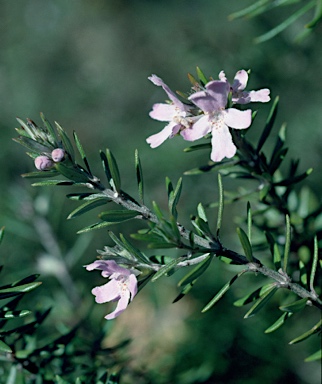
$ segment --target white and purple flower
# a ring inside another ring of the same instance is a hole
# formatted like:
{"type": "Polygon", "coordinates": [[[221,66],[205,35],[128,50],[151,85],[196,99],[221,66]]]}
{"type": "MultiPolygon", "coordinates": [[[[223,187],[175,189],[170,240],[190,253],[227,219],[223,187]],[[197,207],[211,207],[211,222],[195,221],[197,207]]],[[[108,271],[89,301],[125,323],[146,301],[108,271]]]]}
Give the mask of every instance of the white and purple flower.
{"type": "Polygon", "coordinates": [[[161,103],[154,104],[152,110],[149,114],[151,118],[161,121],[169,122],[163,130],[158,133],[151,136],[147,139],[148,144],[150,144],[151,148],[155,148],[162,144],[166,139],[171,138],[184,129],[191,126],[192,122],[191,115],[189,106],[188,106],[181,102],[171,89],[164,83],[162,79],[155,75],[153,75],[148,78],[152,83],[158,86],[161,86],[168,96],[171,101],[169,104],[161,103]]]}
{"type": "MultiPolygon", "coordinates": [[[[247,104],[251,102],[270,102],[270,90],[266,88],[257,91],[251,90],[253,91],[244,91],[247,85],[248,79],[248,73],[244,70],[239,70],[236,74],[234,78],[233,84],[231,86],[232,95],[232,99],[233,103],[240,104],[247,104]]],[[[221,71],[218,78],[222,81],[227,81],[224,71],[221,71]]]]}
{"type": "Polygon", "coordinates": [[[211,131],[212,137],[211,141],[212,145],[211,159],[216,162],[221,161],[224,157],[230,158],[234,156],[237,149],[233,142],[232,137],[229,131],[229,127],[236,129],[247,129],[251,124],[251,118],[252,112],[250,109],[243,111],[232,108],[225,109],[230,91],[230,86],[228,82],[215,80],[206,84],[205,90],[194,93],[189,98],[205,115],[201,117],[191,127],[181,132],[181,134],[185,140],[194,141],[203,137],[211,131]]]}
{"type": "Polygon", "coordinates": [[[86,266],[87,271],[98,270],[102,270],[101,276],[111,279],[110,281],[103,285],[92,289],[92,294],[95,295],[95,301],[100,304],[112,301],[118,301],[116,309],[104,318],[108,320],[113,319],[120,315],[127,307],[130,301],[132,301],[138,290],[137,286],[138,282],[137,283],[136,273],[120,266],[113,260],[97,260],[86,266]]]}

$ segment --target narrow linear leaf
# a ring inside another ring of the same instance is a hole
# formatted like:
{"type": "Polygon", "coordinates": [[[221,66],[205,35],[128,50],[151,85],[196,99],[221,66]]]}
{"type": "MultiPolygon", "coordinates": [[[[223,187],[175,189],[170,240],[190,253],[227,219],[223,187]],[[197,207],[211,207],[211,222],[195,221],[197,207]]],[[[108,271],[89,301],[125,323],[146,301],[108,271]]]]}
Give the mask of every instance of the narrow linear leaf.
{"type": "Polygon", "coordinates": [[[276,322],[269,327],[263,332],[268,333],[270,333],[275,331],[281,327],[285,322],[285,321],[289,318],[294,314],[291,312],[284,312],[277,320],[276,322]]]}
{"type": "Polygon", "coordinates": [[[300,259],[299,264],[300,280],[303,286],[306,287],[307,287],[308,280],[307,276],[307,272],[306,267],[302,260],[301,261],[300,259]]]}
{"type": "Polygon", "coordinates": [[[90,169],[86,154],[80,141],[75,131],[74,130],[73,134],[76,145],[77,148],[85,165],[87,170],[90,175],[92,175],[92,173],[90,169]]]}
{"type": "Polygon", "coordinates": [[[295,313],[300,311],[304,309],[308,300],[308,298],[303,298],[299,300],[297,300],[289,304],[282,306],[278,307],[281,311],[295,313]]]}
{"type": "Polygon", "coordinates": [[[0,230],[0,245],[2,241],[4,236],[4,227],[1,227],[0,230]]]}
{"type": "Polygon", "coordinates": [[[303,7],[296,12],[293,13],[290,17],[285,20],[280,24],[266,33],[254,39],[255,44],[256,43],[261,43],[266,41],[274,37],[278,34],[280,33],[308,11],[311,8],[315,5],[316,1],[317,0],[313,0],[303,7]]]}
{"type": "Polygon", "coordinates": [[[206,77],[199,67],[197,65],[196,70],[197,74],[199,79],[203,84],[204,85],[208,83],[208,81],[206,77]]]}
{"type": "Polygon", "coordinates": [[[321,331],[322,325],[322,320],[320,320],[315,326],[308,331],[304,333],[298,337],[289,342],[289,344],[294,344],[302,341],[306,339],[316,333],[321,331]]]}
{"type": "Polygon", "coordinates": [[[75,160],[75,156],[74,149],[69,138],[67,134],[60,125],[56,122],[55,123],[56,127],[59,135],[63,144],[63,146],[66,151],[69,155],[72,161],[74,162],[75,160]]]}
{"type": "Polygon", "coordinates": [[[172,215],[176,218],[177,218],[177,212],[176,208],[180,198],[182,189],[182,178],[179,178],[179,179],[175,188],[169,199],[169,208],[172,215]]]}
{"type": "Polygon", "coordinates": [[[201,144],[195,145],[188,147],[183,150],[185,152],[192,152],[197,150],[206,149],[210,149],[212,147],[211,144],[212,143],[204,143],[206,144],[201,144]]]}
{"type": "Polygon", "coordinates": [[[219,195],[218,202],[218,211],[217,218],[216,233],[218,237],[219,233],[222,223],[223,212],[224,206],[224,194],[222,181],[222,177],[220,173],[218,173],[218,191],[219,195]]]}
{"type": "Polygon", "coordinates": [[[270,2],[270,0],[260,0],[255,3],[239,11],[233,13],[228,16],[229,20],[234,20],[234,19],[243,17],[248,16],[264,5],[270,2]]]}
{"type": "Polygon", "coordinates": [[[201,312],[203,313],[207,311],[221,299],[224,295],[230,288],[233,283],[241,276],[247,271],[245,270],[243,270],[236,275],[222,287],[222,288],[207,305],[203,308],[201,312]]]}
{"type": "Polygon", "coordinates": [[[188,294],[193,287],[197,279],[185,285],[184,286],[181,291],[179,295],[174,299],[172,303],[175,303],[182,299],[186,294],[188,294]]]}
{"type": "Polygon", "coordinates": [[[253,261],[253,257],[252,248],[249,240],[246,234],[241,227],[237,227],[237,232],[246,257],[249,262],[251,262],[253,261]]]}
{"type": "Polygon", "coordinates": [[[250,203],[248,200],[247,205],[247,230],[248,228],[247,235],[250,242],[251,243],[252,226],[252,215],[250,203]]]}
{"type": "Polygon", "coordinates": [[[43,283],[39,282],[33,282],[35,283],[26,284],[9,288],[0,289],[0,299],[3,299],[19,295],[20,294],[26,293],[36,288],[43,283]]]}
{"type": "Polygon", "coordinates": [[[182,261],[182,258],[177,258],[168,263],[162,267],[161,266],[160,270],[155,273],[151,280],[153,282],[155,281],[172,270],[178,263],[182,261]]]}
{"type": "Polygon", "coordinates": [[[285,273],[287,272],[287,268],[288,264],[290,250],[291,238],[291,228],[290,219],[289,215],[286,215],[286,232],[285,239],[284,254],[283,265],[283,269],[285,273]]]}
{"type": "Polygon", "coordinates": [[[45,117],[43,113],[40,113],[40,115],[41,119],[45,126],[50,137],[52,137],[53,141],[53,144],[58,144],[58,138],[55,130],[48,120],[45,117]]]}
{"type": "Polygon", "coordinates": [[[275,243],[274,246],[274,251],[273,260],[275,267],[277,271],[280,270],[281,266],[281,255],[278,246],[279,245],[275,243]]]}
{"type": "Polygon", "coordinates": [[[65,162],[60,162],[62,163],[55,163],[55,167],[58,172],[59,172],[68,179],[76,183],[86,183],[90,182],[90,178],[91,176],[81,167],[77,165],[72,166],[72,167],[65,164],[65,162]]]}
{"type": "Polygon", "coordinates": [[[135,166],[137,181],[138,185],[138,189],[140,201],[143,205],[144,201],[144,189],[143,176],[141,164],[137,148],[135,151],[135,166]]]}
{"type": "Polygon", "coordinates": [[[106,149],[106,156],[110,174],[111,176],[110,184],[112,188],[115,192],[120,193],[121,189],[121,183],[119,171],[116,161],[112,153],[109,149],[106,149]]]}
{"type": "Polygon", "coordinates": [[[21,176],[25,178],[47,178],[52,177],[60,175],[59,174],[55,168],[45,171],[41,171],[37,172],[38,171],[22,174],[21,176]]]}
{"type": "Polygon", "coordinates": [[[249,294],[248,294],[235,302],[232,304],[238,307],[243,306],[257,300],[265,294],[273,287],[275,286],[275,283],[269,283],[271,284],[267,284],[257,289],[249,294]]]}
{"type": "Polygon", "coordinates": [[[106,212],[102,212],[99,216],[101,220],[111,223],[117,223],[129,220],[139,216],[139,214],[137,211],[127,210],[111,210],[106,212]]]}
{"type": "Polygon", "coordinates": [[[1,312],[0,310],[0,318],[3,319],[8,319],[21,318],[30,315],[32,312],[28,310],[22,310],[20,311],[9,311],[1,312]]]}
{"type": "Polygon", "coordinates": [[[111,201],[106,197],[102,197],[94,200],[88,201],[80,206],[78,207],[68,215],[67,219],[71,219],[79,216],[97,207],[104,205],[109,201],[111,201]]]}
{"type": "Polygon", "coordinates": [[[211,263],[213,257],[209,254],[208,253],[208,257],[200,263],[188,273],[179,281],[178,286],[181,286],[189,284],[194,281],[205,272],[211,263]]]}
{"type": "Polygon", "coordinates": [[[197,211],[198,215],[203,221],[207,223],[208,221],[205,211],[204,207],[203,206],[200,202],[197,207],[197,211]]]}
{"type": "Polygon", "coordinates": [[[310,288],[311,292],[315,292],[314,288],[314,284],[315,274],[317,269],[318,259],[318,240],[316,235],[314,238],[314,246],[313,259],[311,272],[310,277],[310,288]]]}
{"type": "Polygon", "coordinates": [[[313,19],[307,24],[305,26],[306,28],[311,29],[315,27],[319,23],[322,18],[322,2],[321,0],[317,0],[316,2],[316,6],[313,19]]]}
{"type": "Polygon", "coordinates": [[[133,246],[133,244],[128,241],[123,235],[124,234],[119,234],[120,238],[123,244],[122,244],[126,249],[127,251],[133,255],[140,261],[148,264],[150,263],[149,260],[140,250],[133,246]]]}
{"type": "Polygon", "coordinates": [[[322,358],[322,349],[321,349],[317,351],[308,357],[303,361],[307,362],[311,362],[317,360],[321,360],[322,358]]]}
{"type": "Polygon", "coordinates": [[[82,230],[77,231],[77,235],[78,234],[89,232],[93,230],[104,228],[109,226],[112,224],[109,222],[97,222],[99,223],[95,223],[81,229],[82,230]]]}
{"type": "Polygon", "coordinates": [[[265,143],[270,134],[274,124],[276,118],[279,100],[279,97],[276,97],[273,104],[268,117],[262,134],[259,140],[256,150],[258,154],[265,143]]]}
{"type": "Polygon", "coordinates": [[[13,352],[11,348],[5,343],[1,340],[0,341],[0,351],[3,353],[11,353],[13,352]]]}
{"type": "Polygon", "coordinates": [[[286,179],[278,182],[274,183],[274,186],[289,186],[293,184],[297,183],[303,180],[307,177],[313,172],[313,168],[311,168],[302,174],[295,177],[286,179]]]}
{"type": "Polygon", "coordinates": [[[278,288],[275,286],[274,286],[269,290],[255,302],[255,303],[245,315],[244,318],[249,318],[255,315],[262,307],[268,303],[268,302],[273,296],[277,290],[278,288]]]}
{"type": "Polygon", "coordinates": [[[46,181],[37,182],[32,184],[32,186],[51,186],[55,185],[62,186],[69,186],[75,184],[73,181],[54,180],[44,180],[46,181]]]}

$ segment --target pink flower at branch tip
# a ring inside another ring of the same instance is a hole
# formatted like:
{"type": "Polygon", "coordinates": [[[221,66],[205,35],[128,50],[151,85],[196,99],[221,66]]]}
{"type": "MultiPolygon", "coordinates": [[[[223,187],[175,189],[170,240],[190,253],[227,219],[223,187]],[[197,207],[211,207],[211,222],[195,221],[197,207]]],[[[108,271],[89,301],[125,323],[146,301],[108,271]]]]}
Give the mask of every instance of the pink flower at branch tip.
{"type": "Polygon", "coordinates": [[[154,104],[152,110],[149,114],[151,118],[161,121],[170,122],[160,132],[147,138],[147,143],[150,144],[151,148],[155,148],[162,144],[166,139],[171,138],[177,134],[183,129],[190,127],[194,119],[191,115],[189,106],[188,106],[181,102],[172,90],[164,83],[162,79],[155,75],[153,75],[148,78],[152,83],[158,86],[161,86],[168,96],[171,102],[170,104],[160,103],[154,104]]]}
{"type": "Polygon", "coordinates": [[[113,319],[120,315],[127,307],[130,301],[132,301],[137,292],[137,281],[136,274],[132,271],[120,266],[113,260],[97,260],[86,266],[87,271],[91,271],[95,269],[102,270],[101,276],[111,279],[109,282],[101,286],[96,287],[92,289],[92,294],[95,295],[95,301],[100,304],[112,301],[118,301],[116,308],[113,312],[104,317],[108,320],[113,319]]]}
{"type": "MultiPolygon", "coordinates": [[[[234,78],[233,84],[231,86],[232,95],[232,99],[233,103],[240,104],[247,104],[251,102],[270,102],[270,90],[266,88],[256,91],[244,91],[247,85],[248,79],[248,73],[244,70],[239,70],[236,74],[234,78]]],[[[226,75],[222,70],[219,75],[219,79],[222,81],[227,81],[226,75]]]]}
{"type": "Polygon", "coordinates": [[[237,129],[247,129],[251,124],[251,118],[252,112],[250,109],[243,111],[232,108],[225,109],[227,103],[230,86],[227,81],[221,81],[216,80],[206,83],[205,90],[194,93],[188,98],[205,114],[189,128],[182,131],[181,134],[185,140],[194,141],[203,137],[208,133],[212,132],[212,146],[211,159],[216,162],[220,161],[225,157],[230,158],[234,156],[237,149],[233,142],[232,137],[229,131],[229,127],[237,129]]]}

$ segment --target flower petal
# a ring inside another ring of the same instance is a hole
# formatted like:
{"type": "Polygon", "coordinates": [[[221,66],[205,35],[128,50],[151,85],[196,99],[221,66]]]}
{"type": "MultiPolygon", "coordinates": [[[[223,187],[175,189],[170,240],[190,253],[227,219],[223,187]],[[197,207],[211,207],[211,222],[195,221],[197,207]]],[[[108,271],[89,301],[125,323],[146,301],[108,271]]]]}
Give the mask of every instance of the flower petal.
{"type": "Polygon", "coordinates": [[[203,137],[208,133],[210,132],[211,128],[211,126],[209,122],[209,117],[207,116],[203,116],[189,128],[182,130],[180,134],[181,134],[184,139],[188,141],[194,141],[199,139],[203,137]]]}
{"type": "Polygon", "coordinates": [[[246,87],[248,80],[248,75],[246,71],[245,70],[241,70],[236,73],[232,86],[233,92],[236,91],[244,90],[246,87]]]}
{"type": "Polygon", "coordinates": [[[127,281],[127,285],[128,289],[131,294],[131,298],[130,300],[132,301],[134,297],[137,293],[138,292],[137,279],[135,275],[133,274],[131,274],[128,279],[127,281]]]}
{"type": "Polygon", "coordinates": [[[158,133],[151,136],[146,139],[147,143],[150,144],[151,148],[155,148],[162,144],[165,140],[172,137],[179,132],[181,126],[180,125],[173,122],[170,122],[165,128],[158,133]]]}
{"type": "Polygon", "coordinates": [[[210,113],[218,110],[224,108],[226,104],[229,91],[229,86],[228,82],[215,80],[210,82],[206,86],[206,91],[200,91],[193,94],[188,98],[191,101],[200,108],[203,112],[210,113]]]}
{"type": "Polygon", "coordinates": [[[104,317],[108,320],[113,319],[120,315],[127,307],[129,303],[130,292],[128,291],[126,291],[120,298],[114,311],[104,317]]]}
{"type": "Polygon", "coordinates": [[[250,97],[250,101],[253,102],[266,102],[270,101],[270,90],[266,88],[256,91],[250,91],[248,96],[250,97]]]}
{"type": "Polygon", "coordinates": [[[230,108],[224,111],[224,121],[229,127],[237,129],[244,129],[248,128],[251,124],[252,111],[250,109],[243,111],[238,110],[234,108],[230,108]]]}
{"type": "Polygon", "coordinates": [[[152,118],[159,121],[170,121],[174,118],[173,117],[177,115],[177,111],[175,105],[171,104],[158,103],[153,105],[153,108],[149,115],[152,118]]]}
{"type": "Polygon", "coordinates": [[[214,129],[212,132],[212,145],[211,160],[217,162],[221,161],[224,157],[230,158],[235,155],[237,149],[232,140],[231,135],[227,126],[223,124],[220,129],[214,129]]]}
{"type": "Polygon", "coordinates": [[[188,110],[189,108],[182,103],[171,89],[164,83],[162,79],[155,75],[153,75],[148,78],[154,85],[161,86],[163,89],[167,94],[170,100],[181,110],[188,110]]]}
{"type": "Polygon", "coordinates": [[[103,303],[116,300],[121,296],[121,288],[120,283],[116,280],[112,280],[107,283],[101,286],[96,287],[92,289],[92,293],[95,297],[95,301],[100,304],[103,303]]]}

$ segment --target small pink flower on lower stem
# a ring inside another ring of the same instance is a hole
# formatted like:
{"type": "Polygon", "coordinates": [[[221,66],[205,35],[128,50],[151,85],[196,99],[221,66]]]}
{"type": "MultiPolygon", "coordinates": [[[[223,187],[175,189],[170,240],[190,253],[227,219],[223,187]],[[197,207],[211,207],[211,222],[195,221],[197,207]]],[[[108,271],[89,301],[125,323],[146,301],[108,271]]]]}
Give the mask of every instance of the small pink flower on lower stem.
{"type": "Polygon", "coordinates": [[[136,274],[132,271],[120,266],[113,260],[97,260],[86,266],[87,271],[91,271],[95,269],[102,270],[101,275],[110,279],[109,282],[101,286],[96,287],[92,290],[92,294],[95,295],[95,301],[100,304],[112,301],[118,301],[116,308],[113,312],[104,317],[108,320],[113,319],[120,315],[127,307],[130,301],[132,301],[137,292],[137,281],[136,274]]]}

